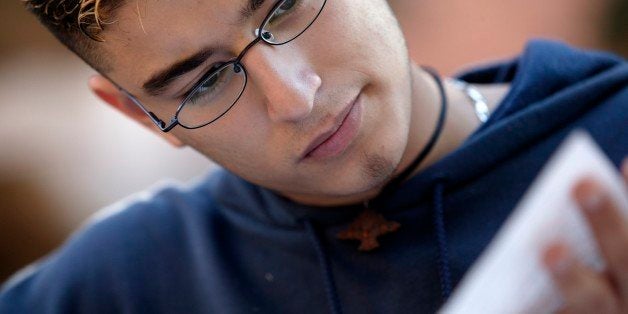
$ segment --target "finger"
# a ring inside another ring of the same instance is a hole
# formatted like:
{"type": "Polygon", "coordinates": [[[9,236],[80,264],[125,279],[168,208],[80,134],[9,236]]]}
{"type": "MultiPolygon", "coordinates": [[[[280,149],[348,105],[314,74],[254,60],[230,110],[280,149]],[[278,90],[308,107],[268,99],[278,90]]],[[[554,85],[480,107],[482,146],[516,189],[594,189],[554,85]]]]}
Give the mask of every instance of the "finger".
{"type": "Polygon", "coordinates": [[[586,179],[577,184],[574,190],[574,196],[583,209],[583,213],[588,220],[601,253],[608,266],[611,277],[615,282],[624,300],[628,300],[628,223],[620,211],[619,206],[601,186],[593,180],[586,179]]]}
{"type": "Polygon", "coordinates": [[[546,252],[544,256],[544,262],[550,270],[552,278],[560,292],[563,299],[563,306],[558,313],[617,313],[619,308],[617,297],[609,283],[605,278],[586,267],[575,259],[565,245],[557,244],[550,247],[546,252]]]}

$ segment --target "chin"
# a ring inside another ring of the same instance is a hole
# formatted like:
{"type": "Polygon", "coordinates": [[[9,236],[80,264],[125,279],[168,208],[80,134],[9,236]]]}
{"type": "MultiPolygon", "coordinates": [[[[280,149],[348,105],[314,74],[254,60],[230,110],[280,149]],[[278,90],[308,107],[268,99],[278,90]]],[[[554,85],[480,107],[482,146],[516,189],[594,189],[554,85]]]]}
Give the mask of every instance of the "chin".
{"type": "Polygon", "coordinates": [[[301,178],[279,193],[299,203],[318,206],[335,206],[359,203],[372,198],[376,196],[384,185],[391,179],[401,158],[401,153],[387,155],[382,151],[375,153],[359,152],[351,161],[338,166],[334,169],[325,169],[301,178]],[[298,186],[298,190],[293,189],[298,186]]]}
{"type": "Polygon", "coordinates": [[[328,172],[318,188],[313,188],[314,191],[318,190],[322,194],[341,199],[353,199],[360,201],[367,199],[377,194],[382,187],[390,180],[395,172],[396,167],[400,158],[391,158],[379,153],[374,154],[362,154],[356,162],[344,166],[342,170],[328,172]],[[332,172],[334,175],[327,175],[332,172]]]}

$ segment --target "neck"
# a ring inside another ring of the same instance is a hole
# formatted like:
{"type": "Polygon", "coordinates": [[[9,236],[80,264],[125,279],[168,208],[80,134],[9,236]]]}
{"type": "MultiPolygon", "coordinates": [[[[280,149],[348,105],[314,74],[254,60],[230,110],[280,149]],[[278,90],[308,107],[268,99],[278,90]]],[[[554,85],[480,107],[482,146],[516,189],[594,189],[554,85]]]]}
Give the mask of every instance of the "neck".
{"type": "MultiPolygon", "coordinates": [[[[426,144],[436,125],[440,111],[441,100],[437,85],[433,78],[418,67],[413,65],[412,73],[414,80],[411,119],[407,146],[395,174],[397,175],[409,166],[426,144]]],[[[466,96],[445,79],[442,79],[449,104],[442,132],[434,147],[421,164],[415,169],[410,177],[414,175],[433,164],[457,148],[480,124],[474,113],[473,108],[466,96]]]]}
{"type": "MultiPolygon", "coordinates": [[[[440,102],[438,88],[432,77],[415,65],[411,68],[414,80],[411,121],[407,148],[397,169],[396,175],[408,167],[418,153],[424,146],[436,124],[440,108],[440,102]]],[[[409,177],[415,175],[436,162],[459,147],[481,124],[476,115],[472,104],[463,91],[454,86],[450,81],[443,78],[444,87],[449,103],[443,131],[436,144],[426,158],[413,172],[409,177]]],[[[492,114],[510,88],[510,84],[493,84],[482,86],[475,85],[477,89],[484,95],[488,102],[489,110],[492,114]]]]}

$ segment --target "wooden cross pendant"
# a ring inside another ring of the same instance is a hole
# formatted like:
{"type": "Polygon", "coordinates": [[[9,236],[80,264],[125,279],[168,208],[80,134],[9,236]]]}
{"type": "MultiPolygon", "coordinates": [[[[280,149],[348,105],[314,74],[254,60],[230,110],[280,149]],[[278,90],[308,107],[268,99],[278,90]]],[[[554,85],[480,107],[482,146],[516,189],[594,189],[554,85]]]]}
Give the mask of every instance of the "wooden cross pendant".
{"type": "Polygon", "coordinates": [[[396,231],[400,228],[400,223],[393,221],[388,221],[380,214],[371,209],[367,208],[349,225],[347,229],[338,233],[336,238],[343,240],[358,240],[361,242],[358,248],[359,251],[370,251],[380,246],[379,245],[377,238],[382,235],[396,231]]]}

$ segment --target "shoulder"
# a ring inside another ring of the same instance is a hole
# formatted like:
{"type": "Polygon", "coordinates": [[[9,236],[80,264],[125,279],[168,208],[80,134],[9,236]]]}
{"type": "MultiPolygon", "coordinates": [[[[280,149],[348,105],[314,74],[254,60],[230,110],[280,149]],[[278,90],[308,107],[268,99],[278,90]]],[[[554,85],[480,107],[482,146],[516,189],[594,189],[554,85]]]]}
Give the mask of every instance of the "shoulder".
{"type": "Polygon", "coordinates": [[[213,174],[190,185],[164,182],[97,212],[56,251],[13,276],[0,290],[0,313],[44,312],[49,313],[61,313],[74,312],[78,309],[92,313],[116,312],[122,304],[115,304],[110,300],[122,300],[137,297],[135,283],[149,279],[147,269],[160,269],[167,271],[168,261],[160,261],[161,257],[176,256],[191,248],[180,244],[194,242],[189,238],[201,237],[206,224],[215,218],[217,212],[212,197],[203,191],[207,182],[213,180],[213,174]]]}

